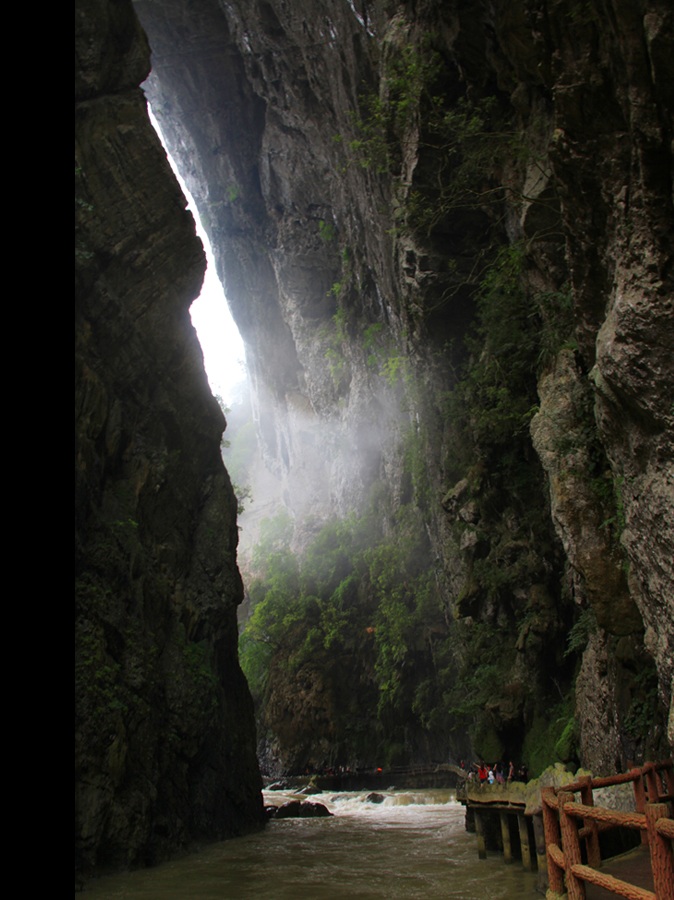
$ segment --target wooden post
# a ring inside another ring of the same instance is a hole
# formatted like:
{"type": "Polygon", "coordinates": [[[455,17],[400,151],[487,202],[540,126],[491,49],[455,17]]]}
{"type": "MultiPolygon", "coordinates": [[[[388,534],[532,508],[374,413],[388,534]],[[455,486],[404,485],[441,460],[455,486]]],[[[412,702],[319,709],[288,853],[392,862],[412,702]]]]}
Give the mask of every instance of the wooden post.
{"type": "Polygon", "coordinates": [[[648,803],[646,807],[646,818],[655,893],[658,900],[665,900],[674,896],[674,863],[671,843],[669,839],[657,831],[656,824],[657,819],[669,817],[667,804],[661,803],[648,803]]]}
{"type": "Polygon", "coordinates": [[[635,807],[637,812],[644,813],[645,809],[645,793],[643,781],[643,775],[641,769],[634,768],[629,771],[633,778],[633,784],[635,800],[635,807]]]}
{"type": "Polygon", "coordinates": [[[539,884],[545,882],[546,886],[548,881],[547,868],[547,861],[544,829],[542,812],[533,815],[533,829],[536,857],[536,862],[539,873],[539,884]]]}
{"type": "Polygon", "coordinates": [[[581,863],[581,852],[577,825],[573,818],[564,809],[564,805],[576,802],[572,792],[559,791],[557,796],[559,807],[559,815],[563,849],[566,867],[565,872],[565,877],[567,892],[570,900],[585,900],[586,894],[584,881],[576,876],[572,870],[573,866],[581,863]]]}
{"type": "Polygon", "coordinates": [[[485,835],[485,826],[482,818],[482,814],[475,809],[474,814],[475,830],[477,839],[478,851],[478,855],[479,859],[486,859],[487,857],[485,835]]]}
{"type": "MultiPolygon", "coordinates": [[[[634,778],[633,784],[635,799],[635,808],[638,813],[645,814],[645,809],[646,801],[642,770],[638,768],[633,768],[630,771],[634,778]]],[[[641,841],[642,845],[648,845],[648,834],[646,830],[641,830],[641,841]]]]}
{"type": "Polygon", "coordinates": [[[660,796],[660,787],[658,774],[653,763],[646,763],[643,768],[644,775],[646,780],[648,798],[648,802],[652,804],[657,804],[660,796]]]}
{"type": "MultiPolygon", "coordinates": [[[[587,861],[590,866],[597,869],[601,867],[601,858],[599,841],[598,826],[596,820],[583,820],[586,831],[586,839],[587,861]]],[[[578,779],[582,786],[580,790],[582,803],[589,806],[594,806],[592,783],[592,776],[582,776],[578,779]]]]}
{"type": "Polygon", "coordinates": [[[532,871],[533,868],[527,821],[526,816],[521,813],[517,815],[517,819],[520,843],[522,863],[523,867],[526,871],[532,871]]]}
{"type": "Polygon", "coordinates": [[[503,846],[504,863],[512,863],[512,850],[509,827],[508,814],[502,811],[499,815],[500,819],[501,834],[503,846]]]}
{"type": "Polygon", "coordinates": [[[553,788],[547,787],[541,790],[544,833],[547,850],[546,855],[549,888],[553,893],[562,896],[564,886],[563,869],[553,860],[550,849],[553,845],[559,847],[561,843],[559,822],[556,810],[557,802],[553,788]]]}

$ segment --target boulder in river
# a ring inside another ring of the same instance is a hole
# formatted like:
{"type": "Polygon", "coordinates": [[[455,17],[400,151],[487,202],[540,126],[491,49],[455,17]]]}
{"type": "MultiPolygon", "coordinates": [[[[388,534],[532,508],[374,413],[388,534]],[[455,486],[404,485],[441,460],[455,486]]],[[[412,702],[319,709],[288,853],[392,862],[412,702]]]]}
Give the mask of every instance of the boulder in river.
{"type": "Polygon", "coordinates": [[[323,804],[312,801],[307,801],[291,800],[279,806],[276,812],[275,818],[314,817],[325,817],[333,815],[323,804]]]}

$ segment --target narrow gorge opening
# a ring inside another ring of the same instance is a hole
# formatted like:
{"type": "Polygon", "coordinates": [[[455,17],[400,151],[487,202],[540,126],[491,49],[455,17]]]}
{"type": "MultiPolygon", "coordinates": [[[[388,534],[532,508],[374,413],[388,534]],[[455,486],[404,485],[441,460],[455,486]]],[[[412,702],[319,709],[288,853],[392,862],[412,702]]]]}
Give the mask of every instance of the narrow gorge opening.
{"type": "Polygon", "coordinates": [[[240,333],[229,308],[222,285],[217,274],[214,256],[210,241],[203,226],[196,204],[175,162],[171,156],[156,118],[148,104],[150,120],[167,154],[167,158],[188,202],[188,208],[194,217],[197,233],[202,242],[207,261],[207,267],[201,292],[190,308],[191,319],[197,333],[204,357],[204,365],[212,392],[224,410],[230,407],[235,400],[241,401],[247,388],[247,373],[245,359],[245,349],[240,333]]]}
{"type": "MultiPolygon", "coordinates": [[[[204,365],[210,388],[228,422],[221,443],[222,456],[229,475],[237,502],[239,540],[238,557],[240,562],[248,558],[258,537],[260,522],[276,512],[274,496],[264,496],[268,480],[264,478],[256,437],[244,344],[226,298],[222,282],[218,276],[214,253],[194,199],[170,152],[157,120],[148,104],[149,118],[164,148],[171,168],[179,183],[195,222],[196,232],[203,245],[207,266],[200,294],[190,305],[190,317],[198,337],[204,359],[204,365]],[[257,470],[256,507],[252,509],[253,495],[252,481],[254,469],[257,470]]],[[[240,608],[239,619],[244,622],[250,612],[246,598],[240,608]]]]}

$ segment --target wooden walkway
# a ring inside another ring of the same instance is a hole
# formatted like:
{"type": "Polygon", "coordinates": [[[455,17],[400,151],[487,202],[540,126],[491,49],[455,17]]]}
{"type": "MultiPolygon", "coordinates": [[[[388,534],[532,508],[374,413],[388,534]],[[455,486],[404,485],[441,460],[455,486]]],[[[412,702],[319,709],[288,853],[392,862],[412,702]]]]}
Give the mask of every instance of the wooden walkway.
{"type": "Polygon", "coordinates": [[[536,783],[486,786],[468,782],[460,797],[467,807],[467,827],[476,831],[479,858],[486,858],[488,851],[501,852],[506,863],[519,859],[526,870],[538,870],[538,888],[550,900],[613,900],[617,897],[629,900],[674,900],[674,766],[671,760],[605,778],[579,777],[575,782],[567,783],[568,772],[554,772],[550,777],[554,786],[539,788],[536,783]],[[633,787],[635,812],[625,812],[600,806],[601,798],[594,790],[621,784],[633,787]],[[617,856],[601,859],[616,840],[624,846],[641,841],[637,849],[617,856]],[[608,844],[600,835],[611,829],[617,829],[608,844]],[[625,843],[629,829],[637,833],[625,843]]]}
{"type": "MultiPolygon", "coordinates": [[[[602,872],[642,889],[655,893],[650,857],[647,847],[643,846],[611,859],[604,862],[602,866],[602,872]]],[[[615,900],[616,894],[596,885],[588,884],[586,888],[586,900],[615,900]]]]}
{"type": "Polygon", "coordinates": [[[581,777],[576,782],[557,788],[544,788],[541,793],[549,887],[546,897],[550,900],[585,900],[589,898],[623,897],[629,900],[674,900],[674,858],[672,848],[674,837],[674,819],[671,812],[674,799],[674,767],[671,759],[659,764],[650,763],[624,774],[603,778],[581,777]],[[602,862],[599,833],[612,828],[633,829],[641,835],[642,852],[602,862]],[[629,783],[633,785],[636,812],[625,812],[604,808],[594,803],[594,788],[629,783]]]}

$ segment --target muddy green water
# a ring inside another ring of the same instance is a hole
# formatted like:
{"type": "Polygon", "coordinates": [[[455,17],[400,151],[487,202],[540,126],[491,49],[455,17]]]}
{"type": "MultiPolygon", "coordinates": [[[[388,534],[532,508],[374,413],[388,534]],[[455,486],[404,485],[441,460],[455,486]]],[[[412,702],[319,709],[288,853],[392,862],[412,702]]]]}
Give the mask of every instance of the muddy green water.
{"type": "MultiPolygon", "coordinates": [[[[324,900],[392,898],[415,898],[431,900],[538,900],[535,875],[524,872],[519,861],[507,866],[497,853],[483,861],[478,860],[475,836],[464,831],[464,811],[451,792],[431,791],[388,791],[382,804],[366,802],[367,793],[327,793],[308,798],[325,804],[334,814],[332,818],[272,820],[263,832],[213,845],[187,857],[146,870],[99,879],[88,884],[81,898],[128,898],[132,900],[242,900],[252,898],[324,900]]],[[[289,796],[276,793],[265,794],[265,801],[278,805],[289,796]]]]}

